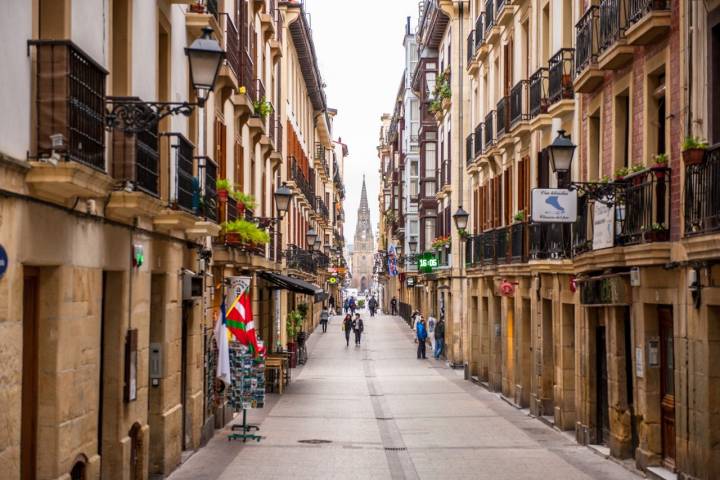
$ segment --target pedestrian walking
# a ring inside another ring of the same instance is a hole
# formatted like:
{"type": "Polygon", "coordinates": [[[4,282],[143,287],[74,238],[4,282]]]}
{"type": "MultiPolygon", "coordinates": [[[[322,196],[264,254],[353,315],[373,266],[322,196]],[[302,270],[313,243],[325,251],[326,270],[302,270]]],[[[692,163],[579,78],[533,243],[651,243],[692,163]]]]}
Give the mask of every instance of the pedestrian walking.
{"type": "Polygon", "coordinates": [[[360,347],[361,341],[361,336],[364,330],[364,324],[360,314],[356,314],[355,319],[352,324],[355,335],[355,345],[360,347]]]}
{"type": "Polygon", "coordinates": [[[355,315],[356,307],[357,309],[355,298],[353,297],[350,298],[349,307],[351,315],[355,315]]]}
{"type": "Polygon", "coordinates": [[[378,304],[377,301],[373,295],[369,300],[368,305],[368,309],[369,307],[371,317],[374,317],[377,309],[378,304]]]}
{"type": "Polygon", "coordinates": [[[411,316],[411,327],[413,331],[416,331],[416,327],[417,323],[419,320],[420,316],[420,312],[416,309],[411,316]]]}
{"type": "Polygon", "coordinates": [[[334,295],[333,297],[332,295],[329,297],[328,304],[332,314],[334,315],[336,312],[336,307],[334,295]]]}
{"type": "Polygon", "coordinates": [[[421,316],[416,326],[416,333],[418,345],[417,354],[417,359],[425,359],[426,357],[427,328],[424,320],[421,316]]]}
{"type": "Polygon", "coordinates": [[[346,342],[346,347],[349,347],[349,342],[351,331],[353,327],[353,323],[351,314],[346,314],[343,321],[343,330],[345,334],[346,342]]]}
{"type": "Polygon", "coordinates": [[[443,352],[444,347],[445,335],[445,323],[443,317],[440,317],[440,319],[437,323],[434,334],[435,342],[435,346],[433,354],[435,359],[439,359],[443,352]]]}
{"type": "Polygon", "coordinates": [[[348,314],[349,310],[349,298],[346,298],[343,303],[343,309],[345,314],[348,314]]]}
{"type": "Polygon", "coordinates": [[[327,332],[327,327],[329,319],[329,311],[326,307],[321,310],[320,317],[320,323],[322,328],[322,332],[325,333],[327,332]]]}
{"type": "Polygon", "coordinates": [[[434,353],[435,349],[435,337],[434,333],[436,328],[437,321],[431,313],[428,317],[427,322],[428,337],[430,341],[431,347],[431,353],[435,354],[434,353]]]}
{"type": "Polygon", "coordinates": [[[397,315],[398,313],[397,304],[397,300],[395,296],[393,296],[390,303],[391,303],[391,314],[393,315],[397,315]]]}

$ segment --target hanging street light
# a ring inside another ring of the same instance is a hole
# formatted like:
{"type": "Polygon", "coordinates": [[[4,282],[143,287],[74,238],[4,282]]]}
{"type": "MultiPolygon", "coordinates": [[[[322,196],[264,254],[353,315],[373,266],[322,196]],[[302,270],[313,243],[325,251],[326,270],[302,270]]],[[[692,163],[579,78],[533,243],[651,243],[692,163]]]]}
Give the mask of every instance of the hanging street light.
{"type": "Polygon", "coordinates": [[[198,106],[202,107],[213,89],[225,54],[217,41],[211,37],[213,29],[209,27],[204,27],[202,36],[194,41],[190,46],[185,48],[185,52],[188,58],[190,78],[198,100],[198,106]]]}
{"type": "Polygon", "coordinates": [[[283,214],[289,210],[289,205],[291,200],[293,196],[293,192],[288,188],[284,181],[282,184],[274,193],[275,202],[279,217],[282,218],[283,214]]]}
{"type": "Polygon", "coordinates": [[[453,215],[453,219],[458,230],[465,230],[467,226],[469,217],[469,213],[464,210],[462,206],[459,206],[457,211],[453,215]]]}
{"type": "Polygon", "coordinates": [[[565,130],[558,130],[558,135],[554,140],[552,144],[548,146],[548,150],[553,171],[557,174],[567,174],[570,170],[571,164],[576,146],[570,139],[570,135],[566,135],[565,130]]]}
{"type": "Polygon", "coordinates": [[[306,243],[311,250],[318,236],[317,233],[314,228],[310,228],[307,232],[306,235],[306,243]]]}

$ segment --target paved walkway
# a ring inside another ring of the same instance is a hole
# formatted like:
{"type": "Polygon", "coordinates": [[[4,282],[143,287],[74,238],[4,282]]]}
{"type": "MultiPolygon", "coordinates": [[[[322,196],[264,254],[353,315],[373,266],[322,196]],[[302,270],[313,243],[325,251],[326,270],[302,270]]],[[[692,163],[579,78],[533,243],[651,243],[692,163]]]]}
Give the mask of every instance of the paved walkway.
{"type": "Polygon", "coordinates": [[[345,479],[417,479],[632,479],[639,478],[619,465],[603,458],[502,401],[497,396],[463,379],[441,361],[416,359],[410,329],[398,317],[380,316],[366,319],[362,347],[346,347],[339,317],[333,317],[325,335],[318,329],[310,338],[308,363],[295,376],[284,396],[271,395],[266,409],[252,412],[251,420],[261,423],[261,434],[265,437],[261,443],[228,442],[222,432],[171,475],[170,480],[233,479],[345,479]],[[325,443],[309,444],[304,440],[319,440],[325,443]]]}

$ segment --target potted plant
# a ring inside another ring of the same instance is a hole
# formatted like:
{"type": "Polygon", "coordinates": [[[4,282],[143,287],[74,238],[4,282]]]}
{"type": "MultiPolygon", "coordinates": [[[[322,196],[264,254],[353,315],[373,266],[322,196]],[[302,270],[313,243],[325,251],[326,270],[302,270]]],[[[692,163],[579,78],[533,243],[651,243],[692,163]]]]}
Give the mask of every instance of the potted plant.
{"type": "Polygon", "coordinates": [[[516,212],[513,218],[514,222],[519,223],[524,222],[525,220],[525,212],[523,211],[519,211],[517,212],[516,212]]]}
{"type": "Polygon", "coordinates": [[[643,175],[639,174],[647,169],[641,164],[636,164],[631,166],[628,171],[632,180],[633,185],[637,186],[642,184],[643,180],[643,175]]]}
{"type": "Polygon", "coordinates": [[[268,116],[272,114],[274,110],[272,104],[265,98],[267,97],[262,97],[259,101],[253,102],[254,110],[255,114],[264,120],[268,116]]]}
{"type": "Polygon", "coordinates": [[[625,177],[626,176],[627,176],[629,172],[627,167],[621,167],[616,170],[614,176],[615,174],[615,180],[618,181],[623,181],[625,177]]]}
{"type": "Polygon", "coordinates": [[[605,175],[600,179],[600,183],[606,184],[610,183],[610,177],[606,175],[605,175]]]}
{"type": "Polygon", "coordinates": [[[653,223],[651,227],[650,231],[645,233],[646,241],[650,242],[654,242],[667,241],[669,236],[668,230],[664,224],[658,223],[653,223]]]}
{"type": "Polygon", "coordinates": [[[289,312],[287,316],[286,323],[287,345],[287,349],[290,354],[290,368],[295,368],[297,364],[297,348],[296,337],[302,327],[303,317],[297,309],[289,312]]]}
{"type": "Polygon", "coordinates": [[[226,179],[217,179],[216,184],[217,196],[219,200],[224,202],[227,201],[228,195],[231,189],[230,182],[226,179]]]}
{"type": "Polygon", "coordinates": [[[665,152],[660,154],[656,155],[654,160],[655,162],[654,166],[652,167],[655,175],[658,180],[664,179],[666,173],[665,169],[668,163],[668,156],[665,152]]]}
{"type": "Polygon", "coordinates": [[[686,165],[698,165],[703,163],[705,156],[705,151],[708,147],[708,143],[698,137],[689,136],[685,138],[682,144],[682,150],[683,160],[686,165]]]}
{"type": "Polygon", "coordinates": [[[254,196],[249,194],[245,194],[241,192],[235,192],[233,195],[237,203],[238,214],[242,215],[246,209],[251,211],[255,209],[256,205],[254,196]]]}

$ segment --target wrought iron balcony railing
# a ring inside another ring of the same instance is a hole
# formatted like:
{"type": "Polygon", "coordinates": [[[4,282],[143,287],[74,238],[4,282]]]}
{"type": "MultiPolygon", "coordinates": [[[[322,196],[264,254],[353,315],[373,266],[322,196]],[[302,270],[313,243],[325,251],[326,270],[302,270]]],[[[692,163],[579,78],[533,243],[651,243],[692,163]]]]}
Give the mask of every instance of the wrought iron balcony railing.
{"type": "Polygon", "coordinates": [[[73,43],[68,40],[32,40],[27,43],[37,48],[35,75],[35,117],[36,121],[35,142],[35,156],[40,157],[48,157],[54,153],[60,155],[64,160],[77,162],[101,171],[106,171],[105,158],[105,137],[106,79],[107,71],[73,43]],[[50,137],[60,133],[64,140],[61,146],[54,145],[50,137]]]}
{"type": "Polygon", "coordinates": [[[548,73],[547,68],[542,67],[535,72],[529,79],[530,87],[530,117],[533,118],[538,115],[547,113],[549,103],[548,98],[548,73]]]}
{"type": "Polygon", "coordinates": [[[291,269],[303,271],[307,273],[315,273],[316,269],[317,269],[316,254],[310,251],[305,250],[295,245],[289,244],[286,252],[285,253],[288,268],[291,269]]]}
{"type": "Polygon", "coordinates": [[[473,58],[475,53],[476,39],[475,35],[476,31],[472,30],[468,35],[466,45],[467,53],[467,64],[470,64],[473,58]]]}
{"type": "Polygon", "coordinates": [[[600,26],[599,39],[599,51],[601,52],[606,50],[623,37],[628,23],[627,0],[601,0],[600,5],[599,22],[600,26]]]}
{"type": "Polygon", "coordinates": [[[494,0],[486,0],[485,4],[484,16],[485,18],[484,34],[486,37],[489,31],[495,24],[495,19],[494,0]]]}
{"type": "Polygon", "coordinates": [[[246,50],[241,49],[239,54],[240,58],[240,65],[241,71],[239,81],[240,87],[245,87],[247,96],[251,101],[255,101],[258,97],[257,90],[257,85],[254,74],[254,63],[249,54],[246,50]]]}
{"type": "Polygon", "coordinates": [[[588,195],[578,196],[577,217],[576,221],[572,227],[572,252],[573,256],[581,254],[592,249],[592,229],[589,223],[592,218],[589,211],[592,205],[588,200],[588,195]]]}
{"type": "Polygon", "coordinates": [[[649,13],[655,10],[668,10],[670,7],[670,0],[627,0],[629,4],[628,21],[631,24],[638,22],[649,13]]]}
{"type": "Polygon", "coordinates": [[[528,224],[524,222],[511,224],[509,233],[510,241],[510,261],[513,263],[523,263],[527,261],[528,257],[528,224]]]}
{"type": "Polygon", "coordinates": [[[329,212],[328,208],[323,200],[320,196],[316,196],[316,212],[322,216],[326,221],[329,221],[329,212]]]}
{"type": "Polygon", "coordinates": [[[235,75],[238,80],[240,79],[242,70],[240,51],[240,37],[237,29],[229,14],[224,13],[222,17],[224,25],[225,39],[226,60],[228,65],[235,75]]]}
{"type": "Polygon", "coordinates": [[[509,241],[510,229],[509,225],[504,227],[500,227],[495,230],[495,252],[496,260],[498,264],[504,264],[509,263],[509,241]]]}
{"type": "Polygon", "coordinates": [[[471,164],[473,160],[474,156],[474,134],[470,133],[466,138],[466,144],[465,148],[466,152],[466,164],[471,164]]]}
{"type": "Polygon", "coordinates": [[[474,53],[476,53],[479,47],[483,40],[485,17],[485,13],[480,13],[475,22],[475,48],[474,53]]]}
{"type": "Polygon", "coordinates": [[[497,235],[495,230],[489,230],[481,234],[482,252],[482,261],[483,265],[492,265],[497,263],[496,250],[497,245],[496,236],[497,235]]]}
{"type": "Polygon", "coordinates": [[[474,133],[474,156],[476,157],[483,153],[483,138],[484,122],[480,122],[475,128],[474,133]]]}
{"type": "Polygon", "coordinates": [[[565,259],[571,257],[571,228],[570,224],[555,223],[529,223],[530,239],[530,255],[532,259],[565,259]]]}
{"type": "Polygon", "coordinates": [[[549,84],[548,97],[550,105],[562,99],[572,99],[574,96],[573,83],[573,77],[574,69],[573,65],[574,59],[574,49],[570,48],[562,48],[548,61],[549,79],[549,84]]]}
{"type": "Polygon", "coordinates": [[[196,210],[194,203],[194,199],[196,190],[194,172],[194,146],[183,136],[179,134],[175,136],[177,140],[173,147],[174,151],[175,171],[175,175],[173,180],[174,186],[174,190],[171,195],[171,206],[194,214],[196,210]]]}
{"type": "Polygon", "coordinates": [[[494,132],[494,120],[495,112],[491,111],[485,116],[484,129],[484,142],[485,150],[489,149],[489,147],[493,145],[495,139],[494,132]]]}
{"type": "Polygon", "coordinates": [[[716,144],[705,152],[705,160],[699,165],[685,165],[685,221],[684,232],[686,236],[697,235],[720,231],[720,182],[720,144],[716,144]]]}
{"type": "Polygon", "coordinates": [[[202,201],[199,206],[199,213],[216,223],[218,219],[218,206],[216,186],[218,165],[209,157],[198,157],[198,170],[201,178],[203,191],[202,197],[202,201]]]}
{"type": "Polygon", "coordinates": [[[290,156],[290,178],[298,187],[310,205],[314,207],[315,202],[314,181],[311,182],[310,178],[306,177],[302,169],[295,158],[296,157],[290,156]]]}
{"type": "Polygon", "coordinates": [[[511,89],[510,96],[510,128],[514,128],[519,122],[529,120],[529,82],[526,80],[521,80],[511,89]]]}
{"type": "Polygon", "coordinates": [[[498,139],[502,137],[509,129],[509,97],[506,96],[501,98],[496,107],[497,135],[498,139]]]}
{"type": "Polygon", "coordinates": [[[592,64],[596,62],[599,49],[599,9],[597,5],[591,5],[576,24],[576,39],[575,62],[576,74],[579,74],[592,64]]]}
{"type": "Polygon", "coordinates": [[[669,240],[670,222],[670,178],[671,170],[667,168],[652,168],[631,175],[625,178],[624,182],[625,186],[615,209],[621,226],[620,232],[616,236],[617,245],[628,245],[669,240]]]}
{"type": "Polygon", "coordinates": [[[118,128],[112,131],[112,165],[111,174],[115,180],[124,184],[129,182],[133,188],[156,197],[159,197],[159,168],[160,160],[158,132],[158,124],[156,123],[143,130],[136,133],[130,133],[118,128]]]}

